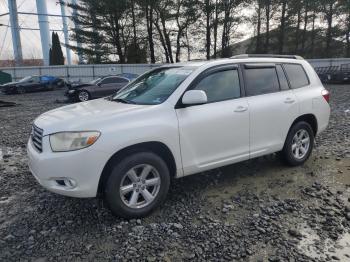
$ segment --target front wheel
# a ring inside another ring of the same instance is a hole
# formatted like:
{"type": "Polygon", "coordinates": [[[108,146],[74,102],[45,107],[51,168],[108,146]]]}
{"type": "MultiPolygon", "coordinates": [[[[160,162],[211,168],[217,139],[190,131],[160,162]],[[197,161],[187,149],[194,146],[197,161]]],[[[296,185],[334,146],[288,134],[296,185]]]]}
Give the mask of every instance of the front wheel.
{"type": "Polygon", "coordinates": [[[163,202],[169,189],[170,179],[169,169],[163,159],[157,155],[151,152],[140,152],[127,157],[115,166],[105,186],[105,194],[106,200],[113,214],[126,218],[134,218],[145,217],[163,202]]]}
{"type": "Polygon", "coordinates": [[[301,165],[308,159],[311,154],[314,142],[314,133],[311,127],[308,123],[302,121],[293,125],[288,133],[282,153],[283,158],[288,165],[295,166],[301,165]]]}
{"type": "Polygon", "coordinates": [[[78,99],[80,102],[84,102],[89,100],[90,99],[90,95],[87,91],[83,90],[82,90],[80,91],[79,91],[78,95],[78,99]]]}

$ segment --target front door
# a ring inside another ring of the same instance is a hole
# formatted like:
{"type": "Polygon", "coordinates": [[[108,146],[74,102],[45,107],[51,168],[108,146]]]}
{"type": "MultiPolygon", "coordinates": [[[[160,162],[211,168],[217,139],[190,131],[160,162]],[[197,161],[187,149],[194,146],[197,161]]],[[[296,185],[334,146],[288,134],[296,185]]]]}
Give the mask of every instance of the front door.
{"type": "Polygon", "coordinates": [[[190,89],[202,90],[206,92],[208,99],[208,103],[201,105],[197,105],[185,107],[180,105],[176,110],[179,124],[180,142],[184,173],[186,175],[241,161],[249,158],[249,111],[247,99],[241,96],[241,91],[238,68],[233,65],[227,66],[212,69],[194,81],[190,89]]]}

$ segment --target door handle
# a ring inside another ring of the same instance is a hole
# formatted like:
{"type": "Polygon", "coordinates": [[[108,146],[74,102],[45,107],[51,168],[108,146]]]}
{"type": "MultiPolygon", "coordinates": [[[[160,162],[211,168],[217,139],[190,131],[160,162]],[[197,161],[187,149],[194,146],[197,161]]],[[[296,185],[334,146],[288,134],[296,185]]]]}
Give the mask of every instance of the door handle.
{"type": "Polygon", "coordinates": [[[284,103],[290,104],[295,102],[295,100],[293,99],[288,97],[288,99],[287,97],[284,101],[284,103]]]}
{"type": "Polygon", "coordinates": [[[233,111],[236,112],[244,112],[248,110],[248,108],[243,106],[239,106],[233,111]]]}

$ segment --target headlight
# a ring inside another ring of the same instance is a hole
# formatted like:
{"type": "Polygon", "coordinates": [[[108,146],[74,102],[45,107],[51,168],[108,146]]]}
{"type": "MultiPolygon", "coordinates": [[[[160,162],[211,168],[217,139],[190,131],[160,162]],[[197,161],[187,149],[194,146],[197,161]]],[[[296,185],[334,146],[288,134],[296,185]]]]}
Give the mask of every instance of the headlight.
{"type": "Polygon", "coordinates": [[[85,148],[89,146],[90,146],[96,142],[100,135],[100,132],[94,131],[89,131],[85,132],[63,132],[57,133],[50,135],[50,143],[52,151],[57,152],[61,152],[77,150],[85,148]]]}
{"type": "Polygon", "coordinates": [[[68,93],[70,94],[75,93],[76,90],[69,90],[68,93]]]}

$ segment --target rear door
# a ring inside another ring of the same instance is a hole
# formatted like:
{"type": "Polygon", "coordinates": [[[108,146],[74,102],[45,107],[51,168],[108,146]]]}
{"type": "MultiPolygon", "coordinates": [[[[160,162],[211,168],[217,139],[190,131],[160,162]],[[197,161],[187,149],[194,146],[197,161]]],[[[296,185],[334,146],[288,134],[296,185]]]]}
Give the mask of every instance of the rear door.
{"type": "Polygon", "coordinates": [[[179,127],[181,151],[184,172],[186,175],[198,172],[244,160],[249,158],[249,110],[247,100],[244,96],[241,87],[238,67],[234,65],[225,66],[210,69],[200,76],[191,84],[190,89],[201,90],[206,92],[208,99],[208,103],[200,105],[184,106],[178,105],[176,111],[179,123],[179,127]]]}
{"type": "Polygon", "coordinates": [[[250,118],[250,157],[252,158],[281,150],[283,147],[286,136],[293,121],[297,118],[299,110],[296,97],[289,87],[285,74],[281,65],[277,64],[265,64],[265,63],[251,64],[251,63],[242,65],[244,73],[246,94],[249,106],[250,118]]]}

